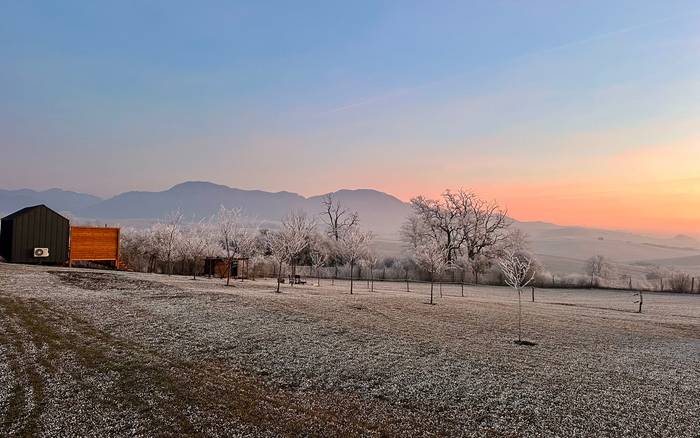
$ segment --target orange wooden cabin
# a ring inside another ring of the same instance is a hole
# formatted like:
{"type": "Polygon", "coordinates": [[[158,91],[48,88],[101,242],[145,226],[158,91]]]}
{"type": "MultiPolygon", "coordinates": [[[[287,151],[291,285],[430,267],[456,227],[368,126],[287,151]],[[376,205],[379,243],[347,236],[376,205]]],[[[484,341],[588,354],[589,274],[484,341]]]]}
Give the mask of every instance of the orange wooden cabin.
{"type": "Polygon", "coordinates": [[[119,267],[119,252],[120,228],[96,227],[89,227],[71,226],[70,239],[69,266],[72,266],[73,262],[79,261],[114,262],[114,267],[119,267]]]}

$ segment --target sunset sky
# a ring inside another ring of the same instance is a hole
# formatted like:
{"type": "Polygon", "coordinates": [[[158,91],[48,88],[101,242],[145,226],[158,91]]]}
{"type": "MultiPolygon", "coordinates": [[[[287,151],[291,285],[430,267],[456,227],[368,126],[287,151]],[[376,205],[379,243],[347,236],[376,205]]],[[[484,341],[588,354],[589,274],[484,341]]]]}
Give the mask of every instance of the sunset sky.
{"type": "Polygon", "coordinates": [[[106,196],[129,190],[162,190],[185,180],[205,180],[237,187],[315,195],[342,188],[375,188],[407,200],[418,193],[434,197],[446,188],[466,187],[502,202],[517,219],[656,232],[700,234],[700,2],[674,1],[295,2],[38,2],[9,0],[0,5],[0,189],[58,187],[106,196]]]}

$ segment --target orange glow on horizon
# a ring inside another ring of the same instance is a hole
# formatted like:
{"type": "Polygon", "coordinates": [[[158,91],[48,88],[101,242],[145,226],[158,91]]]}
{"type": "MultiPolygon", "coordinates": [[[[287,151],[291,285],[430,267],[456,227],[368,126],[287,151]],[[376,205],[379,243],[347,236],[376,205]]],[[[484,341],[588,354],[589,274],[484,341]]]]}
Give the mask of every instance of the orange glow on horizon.
{"type": "MultiPolygon", "coordinates": [[[[484,198],[495,200],[507,208],[510,216],[521,221],[540,221],[566,225],[625,230],[658,234],[676,234],[683,233],[700,236],[700,140],[693,140],[669,146],[642,148],[626,151],[610,157],[602,163],[580,163],[579,167],[591,174],[574,175],[570,178],[534,179],[525,178],[496,183],[482,183],[462,186],[474,191],[484,198]]],[[[397,196],[406,201],[420,192],[404,186],[397,196]]],[[[438,197],[445,189],[441,188],[422,194],[429,197],[438,197]]],[[[409,185],[417,184],[413,180],[409,185]]]]}

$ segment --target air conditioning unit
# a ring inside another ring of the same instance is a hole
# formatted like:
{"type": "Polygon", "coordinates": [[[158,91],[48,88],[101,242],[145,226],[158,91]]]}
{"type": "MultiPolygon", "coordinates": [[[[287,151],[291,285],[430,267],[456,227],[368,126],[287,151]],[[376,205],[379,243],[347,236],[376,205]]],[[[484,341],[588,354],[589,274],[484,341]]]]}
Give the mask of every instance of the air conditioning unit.
{"type": "Polygon", "coordinates": [[[34,248],[34,250],[33,254],[35,258],[42,258],[49,257],[49,249],[47,248],[34,248]]]}

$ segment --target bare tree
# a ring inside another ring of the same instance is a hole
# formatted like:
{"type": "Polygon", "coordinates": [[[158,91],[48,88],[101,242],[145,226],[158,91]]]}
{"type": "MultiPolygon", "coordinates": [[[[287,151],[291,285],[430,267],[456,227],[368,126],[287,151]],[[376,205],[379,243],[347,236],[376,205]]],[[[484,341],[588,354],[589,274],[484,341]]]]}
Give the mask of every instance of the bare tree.
{"type": "Polygon", "coordinates": [[[360,260],[364,258],[368,250],[368,246],[373,238],[372,232],[365,232],[354,226],[346,231],[339,242],[339,247],[340,253],[350,266],[350,294],[353,294],[353,283],[354,267],[360,260]]]}
{"type": "Polygon", "coordinates": [[[326,232],[329,238],[335,243],[331,248],[336,250],[333,255],[335,256],[333,263],[335,267],[334,278],[337,278],[339,258],[342,256],[339,246],[341,240],[345,234],[359,227],[359,217],[357,213],[349,210],[333,197],[333,193],[328,193],[322,199],[323,210],[320,214],[323,222],[326,226],[326,232]]]}
{"type": "Polygon", "coordinates": [[[602,255],[597,255],[587,259],[585,266],[585,271],[591,278],[591,285],[599,286],[599,279],[604,279],[611,278],[614,274],[615,270],[611,261],[602,255]]]}
{"type": "Polygon", "coordinates": [[[343,234],[359,225],[359,218],[358,214],[347,209],[338,201],[334,199],[332,193],[329,193],[323,197],[322,202],[324,210],[321,214],[324,223],[327,227],[327,234],[332,240],[339,241],[343,236],[343,234]]]}
{"type": "Polygon", "coordinates": [[[431,239],[428,239],[421,242],[421,244],[417,247],[413,253],[413,257],[417,265],[429,273],[430,277],[430,304],[434,304],[434,286],[435,276],[440,274],[445,270],[448,265],[447,256],[448,249],[431,239]]]}
{"type": "Polygon", "coordinates": [[[533,268],[533,260],[531,256],[523,251],[519,251],[515,248],[508,248],[503,255],[499,262],[506,284],[516,290],[518,295],[518,343],[522,344],[522,307],[521,300],[522,289],[531,283],[534,279],[536,273],[533,268]]]}

